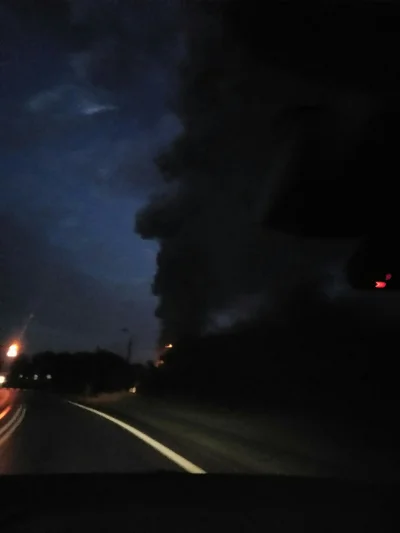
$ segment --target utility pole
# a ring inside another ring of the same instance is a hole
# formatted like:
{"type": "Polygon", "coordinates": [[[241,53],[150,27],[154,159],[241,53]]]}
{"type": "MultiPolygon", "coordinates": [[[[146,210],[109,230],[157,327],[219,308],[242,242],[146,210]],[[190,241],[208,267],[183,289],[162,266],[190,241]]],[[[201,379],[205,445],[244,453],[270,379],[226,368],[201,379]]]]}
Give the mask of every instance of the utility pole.
{"type": "Polygon", "coordinates": [[[127,346],[127,361],[129,364],[131,360],[132,346],[133,342],[132,335],[130,335],[127,346]]]}
{"type": "Polygon", "coordinates": [[[129,364],[131,361],[132,350],[133,342],[133,336],[129,329],[127,328],[123,328],[120,330],[124,333],[126,333],[129,335],[128,339],[126,356],[126,360],[129,364]]]}
{"type": "Polygon", "coordinates": [[[19,341],[22,342],[24,336],[29,325],[31,321],[34,317],[35,316],[32,312],[28,317],[26,321],[21,330],[19,341]]]}

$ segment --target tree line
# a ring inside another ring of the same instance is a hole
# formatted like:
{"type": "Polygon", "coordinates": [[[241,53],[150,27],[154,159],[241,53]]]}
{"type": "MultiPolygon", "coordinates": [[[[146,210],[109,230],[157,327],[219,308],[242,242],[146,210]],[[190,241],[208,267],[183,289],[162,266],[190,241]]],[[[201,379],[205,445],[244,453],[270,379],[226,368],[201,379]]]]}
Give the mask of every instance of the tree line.
{"type": "Polygon", "coordinates": [[[47,390],[63,393],[75,393],[91,395],[103,392],[110,392],[128,389],[134,386],[142,369],[142,364],[130,364],[120,356],[108,351],[99,349],[93,352],[55,353],[50,351],[36,354],[31,357],[22,354],[12,365],[7,381],[9,386],[13,386],[19,388],[47,390]]]}

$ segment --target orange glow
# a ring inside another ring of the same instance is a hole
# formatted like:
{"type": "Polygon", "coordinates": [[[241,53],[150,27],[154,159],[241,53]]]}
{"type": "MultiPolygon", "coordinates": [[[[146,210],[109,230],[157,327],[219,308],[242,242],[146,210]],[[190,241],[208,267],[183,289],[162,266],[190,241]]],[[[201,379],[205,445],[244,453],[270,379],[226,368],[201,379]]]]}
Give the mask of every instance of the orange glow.
{"type": "Polygon", "coordinates": [[[173,348],[173,345],[172,344],[168,344],[164,347],[167,348],[173,348]]]}
{"type": "MultiPolygon", "coordinates": [[[[4,407],[5,404],[9,401],[10,395],[10,391],[6,389],[0,388],[0,408],[4,407]]],[[[5,376],[0,376],[3,377],[5,376]]]]}
{"type": "Polygon", "coordinates": [[[0,420],[5,417],[10,410],[11,410],[11,406],[10,405],[8,406],[0,412],[0,420]]]}
{"type": "Polygon", "coordinates": [[[11,357],[12,358],[17,357],[19,349],[19,345],[17,343],[13,343],[9,348],[7,352],[7,357],[11,357]]]}
{"type": "Polygon", "coordinates": [[[386,282],[382,281],[376,281],[375,289],[376,288],[385,288],[386,286],[386,282]]]}

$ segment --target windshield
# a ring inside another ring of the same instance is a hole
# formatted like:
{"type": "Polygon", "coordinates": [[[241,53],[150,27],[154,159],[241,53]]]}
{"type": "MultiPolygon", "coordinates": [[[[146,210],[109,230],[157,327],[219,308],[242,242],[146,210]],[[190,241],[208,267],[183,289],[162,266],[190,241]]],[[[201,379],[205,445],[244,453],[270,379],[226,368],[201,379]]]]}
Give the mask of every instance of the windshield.
{"type": "Polygon", "coordinates": [[[0,158],[2,171],[0,187],[0,474],[86,472],[137,472],[240,473],[398,480],[399,464],[393,419],[397,404],[397,377],[394,366],[399,315],[399,263],[395,250],[397,196],[391,182],[398,169],[398,38],[389,23],[400,19],[393,6],[351,2],[310,8],[295,2],[267,2],[263,16],[252,2],[205,1],[3,0],[0,4],[0,158]]]}

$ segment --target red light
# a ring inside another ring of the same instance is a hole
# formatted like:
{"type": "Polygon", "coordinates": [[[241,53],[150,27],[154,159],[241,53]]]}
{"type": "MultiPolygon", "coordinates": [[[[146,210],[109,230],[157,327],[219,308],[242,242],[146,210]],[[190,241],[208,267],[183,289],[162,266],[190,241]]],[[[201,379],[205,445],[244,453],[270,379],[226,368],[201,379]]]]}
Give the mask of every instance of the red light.
{"type": "Polygon", "coordinates": [[[392,277],[392,276],[389,272],[387,275],[386,273],[385,280],[387,281],[391,279],[392,277]]]}
{"type": "Polygon", "coordinates": [[[376,281],[375,289],[376,288],[385,288],[386,286],[386,282],[382,281],[376,281]]]}

